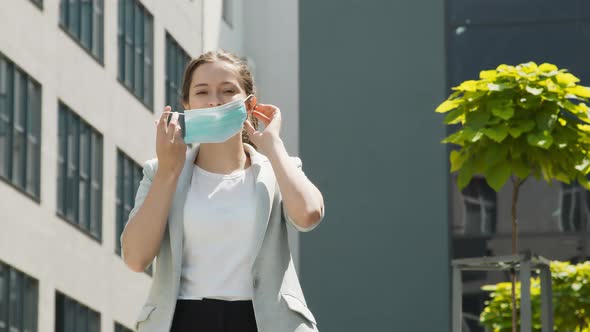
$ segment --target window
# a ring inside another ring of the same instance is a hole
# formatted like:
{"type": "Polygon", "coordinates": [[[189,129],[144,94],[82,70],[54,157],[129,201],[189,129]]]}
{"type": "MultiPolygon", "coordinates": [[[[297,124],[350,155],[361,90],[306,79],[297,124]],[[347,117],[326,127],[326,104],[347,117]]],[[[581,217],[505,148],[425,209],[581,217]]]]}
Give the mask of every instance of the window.
{"type": "Polygon", "coordinates": [[[115,321],[115,326],[114,331],[117,332],[132,332],[134,331],[130,329],[116,322],[115,321]]]}
{"type": "Polygon", "coordinates": [[[467,236],[478,235],[493,235],[496,230],[496,204],[497,196],[495,191],[489,186],[484,178],[480,178],[474,177],[471,182],[462,190],[464,206],[464,228],[462,233],[467,236]]]}
{"type": "Polygon", "coordinates": [[[119,0],[118,17],[118,80],[149,109],[152,110],[153,106],[153,16],[136,0],[119,0]]]}
{"type": "Polygon", "coordinates": [[[57,214],[67,221],[100,241],[102,232],[102,160],[103,156],[102,147],[102,135],[94,129],[64,104],[60,102],[58,116],[58,167],[57,214]]]}
{"type": "Polygon", "coordinates": [[[60,27],[94,58],[100,63],[103,64],[103,48],[104,22],[103,13],[104,7],[103,0],[60,0],[60,10],[59,23],[60,27]]]}
{"type": "Polygon", "coordinates": [[[229,27],[233,27],[233,0],[223,0],[222,3],[222,17],[223,19],[229,27]]]}
{"type": "Polygon", "coordinates": [[[578,232],[583,231],[585,232],[589,230],[590,206],[590,193],[578,183],[567,184],[562,183],[560,193],[560,211],[559,215],[560,219],[560,229],[564,232],[578,232]]]}
{"type": "Polygon", "coordinates": [[[34,80],[9,60],[0,54],[0,177],[24,193],[36,200],[40,201],[40,170],[41,118],[41,86],[34,80]]]}
{"type": "MultiPolygon", "coordinates": [[[[173,111],[184,112],[184,109],[180,101],[183,77],[185,68],[190,60],[190,56],[169,33],[166,33],[166,57],[165,96],[166,105],[170,105],[173,111]]],[[[183,135],[185,127],[183,115],[179,119],[183,135]]]]}
{"type": "Polygon", "coordinates": [[[29,1],[38,7],[38,8],[42,10],[43,8],[43,0],[31,0],[29,1]]]}
{"type": "Polygon", "coordinates": [[[56,315],[55,320],[55,332],[96,332],[100,331],[100,314],[97,312],[58,291],[55,299],[56,303],[55,308],[56,315]]]}
{"type": "Polygon", "coordinates": [[[31,277],[1,262],[0,263],[0,331],[9,331],[36,332],[38,329],[38,281],[31,277]]]}

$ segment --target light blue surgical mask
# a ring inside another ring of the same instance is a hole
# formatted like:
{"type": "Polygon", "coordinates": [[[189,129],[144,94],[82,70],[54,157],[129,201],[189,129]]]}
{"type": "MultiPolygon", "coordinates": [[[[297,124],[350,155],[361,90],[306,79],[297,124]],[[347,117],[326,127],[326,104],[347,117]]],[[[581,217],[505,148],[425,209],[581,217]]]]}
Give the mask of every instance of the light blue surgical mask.
{"type": "Polygon", "coordinates": [[[247,114],[246,101],[253,95],[250,95],[244,99],[239,99],[220,106],[205,108],[186,110],[184,113],[185,119],[184,127],[185,133],[184,140],[186,144],[195,143],[219,143],[224,142],[239,132],[247,118],[247,114]]]}

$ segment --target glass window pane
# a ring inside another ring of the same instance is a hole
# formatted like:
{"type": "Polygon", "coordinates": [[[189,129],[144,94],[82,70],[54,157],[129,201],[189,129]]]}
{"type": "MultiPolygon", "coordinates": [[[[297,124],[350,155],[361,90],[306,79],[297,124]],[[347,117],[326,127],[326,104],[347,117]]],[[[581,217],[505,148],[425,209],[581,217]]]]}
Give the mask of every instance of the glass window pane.
{"type": "Polygon", "coordinates": [[[64,327],[63,331],[66,332],[76,332],[75,329],[75,311],[76,305],[71,299],[66,296],[64,296],[64,327]]]}
{"type": "Polygon", "coordinates": [[[55,331],[58,332],[62,332],[65,330],[64,325],[64,298],[62,294],[58,292],[56,292],[55,297],[55,331]]]}
{"type": "Polygon", "coordinates": [[[117,167],[116,204],[116,235],[115,239],[117,252],[120,253],[120,237],[124,228],[123,213],[123,166],[124,161],[123,158],[123,154],[118,150],[117,157],[117,167]]]}
{"type": "Polygon", "coordinates": [[[134,44],[133,46],[134,38],[134,9],[135,5],[134,0],[126,0],[126,11],[125,9],[126,17],[126,34],[125,32],[126,37],[125,42],[126,42],[125,55],[126,58],[125,63],[126,74],[125,75],[125,83],[129,88],[133,89],[134,66],[133,62],[134,56],[133,58],[134,44]]]}
{"type": "Polygon", "coordinates": [[[9,94],[11,94],[9,87],[12,83],[9,77],[9,67],[6,61],[0,56],[0,177],[8,177],[8,169],[7,164],[9,164],[10,148],[9,149],[10,139],[10,114],[11,112],[9,102],[9,94]]]}
{"type": "Polygon", "coordinates": [[[40,134],[40,88],[36,83],[29,79],[28,86],[28,99],[27,122],[27,172],[26,177],[27,181],[26,186],[27,192],[35,197],[39,197],[39,190],[40,150],[40,144],[39,140],[40,134]]]}
{"type": "Polygon", "coordinates": [[[144,87],[144,103],[151,107],[153,104],[153,18],[150,16],[146,16],[144,24],[144,87]]]}
{"type": "Polygon", "coordinates": [[[67,174],[66,205],[66,216],[70,221],[75,222],[77,221],[78,183],[78,167],[79,159],[78,161],[79,141],[79,123],[80,119],[71,112],[68,117],[69,118],[68,125],[68,141],[67,145],[68,149],[67,161],[68,159],[67,174]]]}
{"type": "Polygon", "coordinates": [[[76,309],[76,331],[79,332],[87,332],[88,310],[85,306],[81,305],[78,305],[76,309]]]}
{"type": "Polygon", "coordinates": [[[118,79],[124,81],[125,65],[125,5],[125,0],[118,0],[118,79]]]}
{"type": "Polygon", "coordinates": [[[57,181],[57,210],[60,214],[65,215],[66,184],[67,164],[66,155],[68,139],[67,138],[67,114],[62,104],[59,104],[58,125],[58,158],[57,181]]]}
{"type": "Polygon", "coordinates": [[[233,26],[233,9],[232,4],[233,6],[233,0],[223,0],[222,3],[222,17],[225,22],[231,27],[233,26]]]}
{"type": "Polygon", "coordinates": [[[68,23],[68,29],[73,36],[77,39],[80,39],[80,19],[79,4],[80,0],[69,0],[68,15],[69,20],[68,23]]]}
{"type": "Polygon", "coordinates": [[[38,283],[35,279],[28,277],[25,278],[24,290],[25,294],[24,299],[24,332],[37,332],[38,299],[38,283]]]}
{"type": "Polygon", "coordinates": [[[134,90],[137,97],[143,100],[143,57],[144,39],[143,35],[144,13],[143,9],[139,6],[135,6],[135,35],[134,39],[135,49],[135,70],[135,79],[134,90]]]}
{"type": "Polygon", "coordinates": [[[23,171],[25,166],[24,162],[25,158],[25,125],[26,113],[26,79],[19,70],[15,70],[14,83],[14,108],[13,133],[12,160],[12,182],[21,188],[24,188],[24,178],[25,172],[23,171]]]}
{"type": "Polygon", "coordinates": [[[79,225],[84,229],[89,229],[89,217],[90,209],[89,202],[90,162],[90,130],[89,125],[83,124],[80,129],[80,165],[79,190],[79,225]]]}
{"type": "Polygon", "coordinates": [[[92,29],[93,25],[92,0],[80,0],[81,12],[81,16],[80,20],[81,26],[81,43],[86,49],[90,49],[92,45],[92,29]]]}
{"type": "Polygon", "coordinates": [[[104,29],[103,0],[94,0],[93,20],[92,29],[93,34],[92,41],[92,52],[96,57],[102,61],[104,52],[103,50],[104,46],[104,29]]]}
{"type": "Polygon", "coordinates": [[[8,320],[8,303],[9,299],[8,290],[8,267],[4,264],[0,262],[0,331],[6,331],[8,320]]]}
{"type": "Polygon", "coordinates": [[[88,320],[88,332],[100,332],[100,314],[96,312],[91,310],[89,313],[88,320]]]}
{"type": "Polygon", "coordinates": [[[9,283],[10,291],[9,295],[10,299],[9,304],[9,325],[11,329],[15,329],[19,332],[22,327],[22,320],[23,292],[23,275],[14,269],[10,269],[10,278],[9,283]]]}
{"type": "Polygon", "coordinates": [[[92,177],[91,192],[91,220],[90,229],[91,233],[98,238],[100,238],[101,232],[102,198],[101,188],[102,184],[102,137],[93,131],[92,136],[92,172],[91,179],[92,177]]]}
{"type": "Polygon", "coordinates": [[[68,18],[68,4],[69,4],[68,0],[60,0],[60,8],[59,6],[60,14],[60,18],[59,16],[60,21],[59,21],[61,25],[66,26],[67,26],[68,18]]]}

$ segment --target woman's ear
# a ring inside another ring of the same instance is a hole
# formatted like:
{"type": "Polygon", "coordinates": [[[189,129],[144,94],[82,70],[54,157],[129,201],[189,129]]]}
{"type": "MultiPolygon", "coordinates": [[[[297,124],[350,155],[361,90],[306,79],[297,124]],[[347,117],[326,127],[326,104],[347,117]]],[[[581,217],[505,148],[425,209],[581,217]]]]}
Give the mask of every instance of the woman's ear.
{"type": "Polygon", "coordinates": [[[190,108],[188,104],[184,102],[182,104],[184,110],[189,110],[190,108]]]}
{"type": "Polygon", "coordinates": [[[257,97],[253,96],[249,98],[247,104],[248,102],[248,111],[251,112],[252,112],[257,104],[257,97]]]}

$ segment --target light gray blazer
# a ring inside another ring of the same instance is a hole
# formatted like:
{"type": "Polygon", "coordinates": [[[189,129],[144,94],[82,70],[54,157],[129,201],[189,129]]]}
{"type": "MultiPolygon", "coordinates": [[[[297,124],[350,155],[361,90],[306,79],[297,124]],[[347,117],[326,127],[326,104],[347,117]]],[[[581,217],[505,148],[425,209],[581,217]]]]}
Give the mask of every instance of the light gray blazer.
{"type": "MultiPolygon", "coordinates": [[[[288,243],[286,220],[299,231],[311,231],[317,224],[305,230],[296,224],[283,212],[281,195],[270,161],[251,146],[244,143],[245,150],[250,156],[255,177],[256,207],[257,218],[256,243],[259,248],[251,270],[254,282],[253,305],[259,332],[317,332],[316,321],[312,313],[307,306],[293,262],[288,243]]],[[[181,267],[183,248],[183,216],[184,206],[193,171],[193,164],[198,152],[198,145],[187,150],[185,165],[179,177],[160,248],[156,260],[156,267],[148,297],[138,316],[135,327],[138,332],[161,332],[170,330],[180,285],[181,267]]],[[[144,163],[143,176],[136,194],[134,207],[130,213],[129,218],[133,217],[141,206],[149,190],[158,165],[157,158],[144,163]]],[[[293,162],[301,169],[300,158],[292,157],[293,162]]]]}

